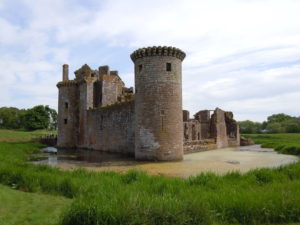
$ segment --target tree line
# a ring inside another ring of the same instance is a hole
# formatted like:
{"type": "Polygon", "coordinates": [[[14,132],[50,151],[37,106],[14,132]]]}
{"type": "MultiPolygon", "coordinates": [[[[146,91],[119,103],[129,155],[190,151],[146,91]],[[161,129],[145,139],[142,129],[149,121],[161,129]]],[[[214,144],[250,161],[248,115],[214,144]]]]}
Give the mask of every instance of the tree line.
{"type": "Polygon", "coordinates": [[[280,114],[274,114],[268,117],[267,119],[268,120],[261,123],[259,122],[255,122],[248,120],[244,121],[240,121],[238,122],[241,134],[245,134],[264,133],[300,133],[300,117],[293,117],[289,115],[282,113],[278,113],[280,114]]]}
{"type": "Polygon", "coordinates": [[[53,130],[57,128],[57,114],[56,110],[51,108],[47,105],[43,106],[44,105],[37,105],[32,108],[28,109],[20,109],[13,107],[0,107],[0,129],[18,129],[31,130],[29,131],[40,129],[49,129],[53,130]]]}

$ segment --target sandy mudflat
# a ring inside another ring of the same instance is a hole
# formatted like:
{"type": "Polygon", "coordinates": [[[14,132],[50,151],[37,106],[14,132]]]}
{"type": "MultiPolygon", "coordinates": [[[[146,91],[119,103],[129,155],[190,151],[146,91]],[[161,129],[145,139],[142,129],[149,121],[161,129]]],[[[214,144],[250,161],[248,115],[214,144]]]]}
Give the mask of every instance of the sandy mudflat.
{"type": "MultiPolygon", "coordinates": [[[[72,153],[72,157],[62,157],[62,153],[55,156],[50,156],[48,160],[41,161],[41,163],[49,164],[64,169],[74,169],[80,167],[96,171],[103,171],[108,170],[112,171],[125,172],[131,169],[140,169],[154,175],[163,175],[175,177],[187,177],[208,171],[215,172],[219,174],[223,174],[227,172],[237,170],[242,172],[246,172],[254,168],[271,167],[275,167],[299,161],[299,157],[290,155],[279,154],[272,149],[262,148],[258,145],[251,146],[247,146],[234,148],[227,148],[207,151],[203,152],[188,154],[184,156],[184,160],[180,162],[137,162],[130,158],[126,158],[110,154],[108,155],[94,151],[90,152],[80,152],[80,157],[75,160],[77,154],[72,153]]],[[[64,156],[67,154],[64,151],[64,156]]]]}

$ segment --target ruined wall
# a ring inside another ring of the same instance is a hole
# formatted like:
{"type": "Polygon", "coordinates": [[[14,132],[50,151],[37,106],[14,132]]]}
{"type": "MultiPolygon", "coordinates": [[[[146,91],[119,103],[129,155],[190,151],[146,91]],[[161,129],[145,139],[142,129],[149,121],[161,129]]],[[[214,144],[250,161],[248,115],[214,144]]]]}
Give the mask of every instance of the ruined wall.
{"type": "MultiPolygon", "coordinates": [[[[184,116],[184,152],[187,153],[219,148],[227,147],[240,146],[240,139],[238,126],[237,122],[233,118],[232,112],[226,112],[218,108],[213,111],[214,113],[210,115],[211,110],[203,110],[198,112],[194,115],[194,119],[187,119],[187,116],[184,116]]],[[[183,113],[188,116],[188,111],[183,113]]]]}
{"type": "Polygon", "coordinates": [[[116,83],[111,81],[110,77],[108,75],[104,75],[101,84],[102,91],[102,95],[101,100],[102,98],[101,105],[104,106],[113,104],[118,101],[117,100],[118,95],[117,94],[117,87],[116,83]]]}
{"type": "Polygon", "coordinates": [[[135,97],[136,104],[135,105],[136,120],[135,135],[135,158],[141,160],[181,160],[183,157],[183,142],[182,97],[182,80],[181,73],[182,69],[181,64],[185,56],[183,52],[178,49],[173,48],[151,47],[153,48],[140,49],[134,52],[131,57],[135,64],[135,87],[136,92],[135,97]]]}
{"type": "Polygon", "coordinates": [[[233,119],[233,113],[231,112],[225,112],[225,119],[227,134],[228,138],[228,142],[229,146],[240,146],[240,136],[238,123],[233,119]]]}
{"type": "Polygon", "coordinates": [[[210,115],[210,110],[202,110],[195,114],[195,119],[199,121],[201,129],[200,133],[201,135],[199,139],[206,139],[211,138],[210,124],[211,120],[210,115]]]}
{"type": "Polygon", "coordinates": [[[226,147],[230,146],[228,144],[227,130],[225,120],[225,112],[222,110],[218,108],[215,109],[214,113],[211,118],[211,136],[214,138],[216,138],[217,147],[220,148],[226,147]]]}
{"type": "Polygon", "coordinates": [[[58,134],[57,145],[60,147],[75,147],[77,143],[78,131],[78,88],[76,82],[72,81],[64,81],[57,84],[59,89],[58,108],[58,134]]]}
{"type": "Polygon", "coordinates": [[[197,120],[190,120],[185,122],[184,123],[184,137],[185,141],[192,141],[201,140],[201,125],[199,121],[197,120]]]}
{"type": "Polygon", "coordinates": [[[105,151],[126,153],[134,155],[134,101],[130,101],[132,102],[127,102],[106,107],[99,109],[87,110],[86,131],[86,140],[85,145],[81,146],[82,147],[105,151]]]}

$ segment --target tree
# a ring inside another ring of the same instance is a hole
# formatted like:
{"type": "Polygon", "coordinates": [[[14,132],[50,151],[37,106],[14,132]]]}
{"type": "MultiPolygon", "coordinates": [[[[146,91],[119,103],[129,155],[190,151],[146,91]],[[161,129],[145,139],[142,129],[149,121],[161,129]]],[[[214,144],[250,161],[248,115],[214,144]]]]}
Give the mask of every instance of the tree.
{"type": "Polygon", "coordinates": [[[288,120],[285,124],[287,134],[288,133],[300,133],[300,117],[294,117],[294,118],[289,121],[288,120]]]}
{"type": "Polygon", "coordinates": [[[245,134],[247,134],[260,133],[262,128],[262,124],[258,122],[254,122],[249,120],[245,120],[247,121],[242,121],[238,122],[240,130],[240,133],[245,134]]]}
{"type": "Polygon", "coordinates": [[[53,109],[48,106],[39,105],[29,109],[20,109],[13,107],[4,107],[0,108],[0,128],[5,129],[25,129],[29,130],[42,129],[57,129],[57,112],[53,109]]]}
{"type": "Polygon", "coordinates": [[[0,128],[9,129],[20,129],[22,126],[22,117],[24,114],[25,110],[21,109],[20,111],[18,108],[12,107],[3,107],[1,108],[0,109],[0,128]]]}
{"type": "Polygon", "coordinates": [[[27,111],[24,118],[25,118],[25,129],[29,130],[46,129],[49,127],[50,123],[49,107],[47,106],[39,105],[27,110],[27,111]]]}
{"type": "Polygon", "coordinates": [[[291,120],[294,117],[292,117],[288,115],[283,113],[278,113],[280,114],[274,114],[268,117],[267,119],[267,123],[280,123],[291,120]]]}
{"type": "Polygon", "coordinates": [[[57,116],[58,116],[56,111],[55,109],[51,109],[48,105],[46,106],[45,107],[45,108],[48,113],[50,117],[50,119],[49,124],[50,122],[49,129],[53,130],[56,129],[57,129],[57,116]]]}
{"type": "MultiPolygon", "coordinates": [[[[266,122],[264,122],[263,126],[264,126],[268,134],[269,133],[283,133],[287,132],[287,127],[293,119],[293,117],[283,113],[278,113],[280,114],[274,114],[268,117],[266,122]]],[[[289,126],[291,126],[290,124],[289,126]]]]}
{"type": "Polygon", "coordinates": [[[267,133],[284,133],[286,132],[285,128],[282,123],[276,122],[272,122],[274,123],[268,123],[267,128],[266,126],[267,133]]]}

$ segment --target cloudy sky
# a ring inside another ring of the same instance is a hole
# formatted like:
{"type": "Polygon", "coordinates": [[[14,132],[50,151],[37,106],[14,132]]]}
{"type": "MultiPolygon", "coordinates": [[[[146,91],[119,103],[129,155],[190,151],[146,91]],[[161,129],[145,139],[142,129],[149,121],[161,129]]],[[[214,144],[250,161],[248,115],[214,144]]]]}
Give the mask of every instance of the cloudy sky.
{"type": "Polygon", "coordinates": [[[212,109],[219,107],[225,110],[233,111],[237,120],[245,120],[264,121],[268,115],[281,112],[300,117],[300,0],[153,0],[7,0],[0,0],[0,106],[13,106],[21,108],[29,108],[35,105],[42,104],[57,108],[57,93],[56,83],[61,80],[61,66],[65,63],[70,65],[71,79],[75,70],[85,63],[95,69],[102,65],[109,65],[112,70],[118,70],[127,86],[134,86],[133,65],[129,56],[135,49],[146,46],[160,45],[175,46],[186,52],[187,56],[183,63],[183,108],[190,110],[192,114],[201,109],[212,109]]]}

